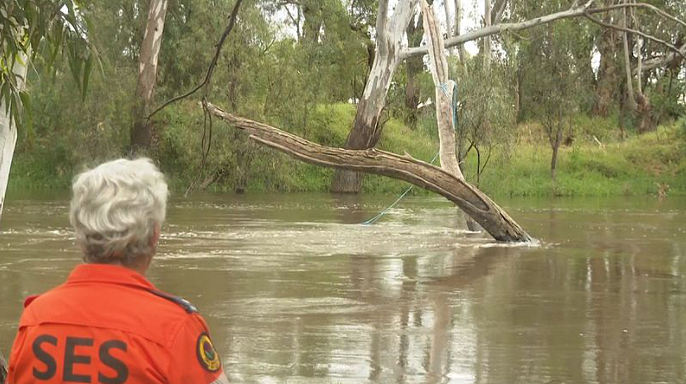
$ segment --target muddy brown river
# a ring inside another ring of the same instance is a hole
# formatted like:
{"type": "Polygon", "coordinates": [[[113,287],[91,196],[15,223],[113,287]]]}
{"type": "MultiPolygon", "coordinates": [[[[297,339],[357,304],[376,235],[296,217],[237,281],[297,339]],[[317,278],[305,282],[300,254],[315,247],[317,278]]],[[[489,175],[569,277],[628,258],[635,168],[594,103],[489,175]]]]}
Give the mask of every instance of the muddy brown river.
{"type": "MultiPolygon", "coordinates": [[[[467,232],[451,204],[439,197],[412,197],[405,200],[374,226],[360,225],[394,200],[393,196],[337,197],[325,194],[245,195],[196,194],[189,199],[173,198],[161,244],[149,276],[158,287],[191,300],[207,320],[231,382],[243,383],[686,383],[686,198],[674,197],[661,201],[653,197],[602,199],[495,199],[542,244],[538,246],[502,246],[481,235],[467,232]]],[[[0,351],[9,352],[24,296],[42,292],[61,282],[81,259],[67,220],[67,194],[15,194],[8,199],[0,230],[0,351]]]]}

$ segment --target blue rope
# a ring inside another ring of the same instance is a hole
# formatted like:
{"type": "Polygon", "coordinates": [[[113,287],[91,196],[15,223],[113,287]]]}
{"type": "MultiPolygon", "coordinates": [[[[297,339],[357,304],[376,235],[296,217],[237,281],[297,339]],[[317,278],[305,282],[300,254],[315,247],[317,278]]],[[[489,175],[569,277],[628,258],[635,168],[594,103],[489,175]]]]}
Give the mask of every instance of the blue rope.
{"type": "MultiPolygon", "coordinates": [[[[378,214],[372,218],[362,223],[364,225],[369,225],[374,223],[386,214],[398,204],[414,187],[414,185],[412,185],[404,191],[396,201],[395,201],[385,209],[378,214]]],[[[440,152],[437,152],[434,156],[430,163],[433,164],[438,157],[440,152]]]]}
{"type": "MultiPolygon", "coordinates": [[[[404,191],[394,202],[378,214],[370,219],[361,223],[364,225],[369,225],[373,224],[385,215],[399,203],[414,187],[414,185],[412,185],[404,191]]],[[[458,94],[457,93],[457,85],[456,82],[453,88],[452,101],[452,106],[451,106],[453,118],[454,129],[457,129],[458,118],[457,113],[458,94]]],[[[444,95],[448,96],[448,83],[442,83],[438,85],[444,94],[444,95]]],[[[440,153],[440,149],[434,156],[429,164],[434,164],[440,153]]],[[[454,82],[453,80],[449,80],[449,82],[454,82]]]]}

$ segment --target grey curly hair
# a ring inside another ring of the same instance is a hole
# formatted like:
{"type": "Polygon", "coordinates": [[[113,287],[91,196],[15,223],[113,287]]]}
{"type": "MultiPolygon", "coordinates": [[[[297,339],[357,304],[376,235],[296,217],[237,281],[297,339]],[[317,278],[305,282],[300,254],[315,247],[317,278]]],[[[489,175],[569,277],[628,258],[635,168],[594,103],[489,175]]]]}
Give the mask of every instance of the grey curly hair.
{"type": "Polygon", "coordinates": [[[151,240],[155,233],[155,228],[165,220],[168,188],[163,175],[149,158],[140,158],[135,160],[121,159],[108,162],[78,175],[72,185],[73,193],[70,209],[70,221],[76,232],[76,236],[84,251],[84,261],[88,263],[101,263],[106,264],[120,262],[124,265],[132,265],[139,257],[152,255],[156,249],[151,240]]]}

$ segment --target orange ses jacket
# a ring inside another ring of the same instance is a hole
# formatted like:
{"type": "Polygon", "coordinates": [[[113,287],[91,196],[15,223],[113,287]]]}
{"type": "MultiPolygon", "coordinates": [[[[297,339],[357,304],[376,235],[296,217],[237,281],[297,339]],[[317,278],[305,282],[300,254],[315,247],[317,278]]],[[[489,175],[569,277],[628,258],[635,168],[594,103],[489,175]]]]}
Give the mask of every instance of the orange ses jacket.
{"type": "Polygon", "coordinates": [[[159,291],[147,280],[135,271],[117,266],[94,264],[76,266],[65,283],[40,296],[27,298],[19,326],[19,330],[11,351],[8,384],[100,383],[105,384],[223,384],[227,382],[219,357],[212,344],[206,323],[193,306],[184,300],[159,291]]]}

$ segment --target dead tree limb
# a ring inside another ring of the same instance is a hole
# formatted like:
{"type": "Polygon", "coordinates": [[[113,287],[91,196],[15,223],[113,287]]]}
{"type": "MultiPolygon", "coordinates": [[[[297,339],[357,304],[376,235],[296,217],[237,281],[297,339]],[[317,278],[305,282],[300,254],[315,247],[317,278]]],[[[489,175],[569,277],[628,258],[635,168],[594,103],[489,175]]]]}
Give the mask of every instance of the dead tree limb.
{"type": "Polygon", "coordinates": [[[376,174],[406,181],[441,195],[454,203],[483,227],[496,240],[506,242],[531,242],[531,237],[503,210],[487,196],[467,182],[437,167],[406,155],[404,156],[371,148],[364,150],[353,150],[323,146],[265,124],[233,115],[207,102],[207,107],[212,114],[222,119],[234,127],[246,131],[252,139],[260,143],[288,154],[302,161],[316,165],[346,170],[376,174]]]}
{"type": "Polygon", "coordinates": [[[610,6],[606,7],[589,9],[588,12],[592,14],[606,12],[622,8],[645,8],[651,10],[656,13],[662,17],[682,25],[682,26],[686,27],[686,22],[679,19],[662,10],[657,7],[650,4],[644,3],[637,3],[625,3],[617,4],[610,6]]]}
{"type": "Polygon", "coordinates": [[[649,71],[659,67],[663,67],[669,65],[675,61],[683,59],[686,54],[686,43],[679,48],[679,53],[673,52],[663,56],[650,59],[644,61],[641,70],[644,71],[649,71]]]}
{"type": "MultiPolygon", "coordinates": [[[[589,9],[594,0],[589,0],[583,5],[559,12],[516,23],[501,23],[449,38],[445,40],[445,47],[448,48],[471,41],[508,31],[515,31],[522,30],[549,23],[558,20],[583,16],[585,12],[589,9]]],[[[415,47],[404,49],[401,53],[401,59],[406,59],[411,57],[424,55],[428,53],[428,49],[425,45],[421,47],[415,47]]]]}
{"type": "Polygon", "coordinates": [[[654,41],[665,46],[669,48],[676,53],[680,55],[686,60],[686,55],[678,48],[672,44],[666,41],[644,32],[638,30],[612,24],[604,22],[592,16],[587,12],[583,15],[590,21],[603,27],[612,29],[624,32],[632,33],[643,37],[646,39],[654,41]]]}
{"type": "MultiPolygon", "coordinates": [[[[655,7],[645,3],[627,3],[601,8],[590,8],[595,0],[590,0],[581,5],[575,6],[567,10],[516,23],[501,23],[493,25],[453,37],[445,40],[445,47],[448,48],[493,35],[503,33],[509,31],[516,31],[528,29],[533,27],[550,23],[559,20],[581,17],[589,17],[589,15],[611,11],[618,8],[646,8],[655,11],[661,16],[678,23],[682,25],[686,24],[686,22],[679,19],[655,7]]],[[[640,31],[628,30],[624,32],[634,33],[648,39],[652,40],[668,47],[680,55],[686,58],[685,53],[686,47],[679,49],[673,45],[665,41],[640,31]]],[[[404,49],[401,53],[401,59],[404,60],[410,57],[418,56],[422,56],[428,53],[428,49],[425,45],[421,47],[413,47],[404,49]]],[[[615,25],[605,23],[594,18],[590,20],[604,27],[616,29],[624,31],[615,25]]]]}

